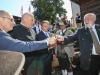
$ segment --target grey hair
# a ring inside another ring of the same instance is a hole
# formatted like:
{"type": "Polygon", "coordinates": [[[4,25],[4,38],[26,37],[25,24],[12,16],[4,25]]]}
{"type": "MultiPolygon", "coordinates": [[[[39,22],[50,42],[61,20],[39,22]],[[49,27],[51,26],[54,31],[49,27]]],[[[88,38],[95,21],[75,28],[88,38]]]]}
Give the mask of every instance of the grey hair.
{"type": "Polygon", "coordinates": [[[22,19],[26,16],[34,16],[34,15],[28,12],[27,12],[23,14],[21,19],[22,19]]]}
{"type": "Polygon", "coordinates": [[[0,10],[0,17],[6,17],[9,13],[3,10],[0,10]]]}
{"type": "Polygon", "coordinates": [[[42,21],[41,25],[42,27],[44,23],[46,23],[50,24],[48,20],[43,20],[45,21],[42,21]]]}
{"type": "Polygon", "coordinates": [[[94,18],[96,18],[96,15],[93,13],[87,13],[84,17],[85,20],[85,17],[89,15],[93,17],[94,18]]]}

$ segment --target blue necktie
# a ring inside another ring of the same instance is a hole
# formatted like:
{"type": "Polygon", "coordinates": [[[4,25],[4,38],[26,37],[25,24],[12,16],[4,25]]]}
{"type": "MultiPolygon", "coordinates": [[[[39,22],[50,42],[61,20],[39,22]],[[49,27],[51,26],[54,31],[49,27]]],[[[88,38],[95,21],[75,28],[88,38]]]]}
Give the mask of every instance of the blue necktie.
{"type": "Polygon", "coordinates": [[[49,38],[48,33],[45,33],[47,38],[49,38]]]}
{"type": "Polygon", "coordinates": [[[39,33],[40,31],[39,25],[38,24],[39,33]]]}

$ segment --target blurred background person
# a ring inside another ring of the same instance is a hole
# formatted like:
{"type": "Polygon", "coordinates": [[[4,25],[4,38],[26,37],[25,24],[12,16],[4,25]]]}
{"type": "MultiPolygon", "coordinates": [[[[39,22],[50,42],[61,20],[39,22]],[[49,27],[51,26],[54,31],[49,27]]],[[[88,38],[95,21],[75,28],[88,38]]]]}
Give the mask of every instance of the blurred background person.
{"type": "Polygon", "coordinates": [[[75,17],[77,28],[83,27],[82,26],[82,22],[81,17],[78,12],[77,14],[76,12],[76,19],[75,17]]]}
{"type": "Polygon", "coordinates": [[[33,28],[36,34],[38,34],[41,30],[41,25],[39,21],[35,21],[35,26],[33,28]]]}

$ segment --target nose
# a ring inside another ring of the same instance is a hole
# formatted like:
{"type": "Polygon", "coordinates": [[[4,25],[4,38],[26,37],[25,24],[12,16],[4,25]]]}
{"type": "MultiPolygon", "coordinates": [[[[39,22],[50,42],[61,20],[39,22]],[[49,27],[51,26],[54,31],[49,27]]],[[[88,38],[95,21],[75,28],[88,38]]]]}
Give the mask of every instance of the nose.
{"type": "Polygon", "coordinates": [[[12,21],[12,25],[14,26],[16,24],[15,21],[12,21]]]}

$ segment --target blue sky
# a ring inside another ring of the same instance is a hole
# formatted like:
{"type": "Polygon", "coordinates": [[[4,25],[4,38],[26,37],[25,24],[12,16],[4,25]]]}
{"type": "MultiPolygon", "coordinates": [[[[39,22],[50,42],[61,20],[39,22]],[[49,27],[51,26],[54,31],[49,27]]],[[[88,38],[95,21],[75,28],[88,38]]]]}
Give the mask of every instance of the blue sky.
{"type": "MultiPolygon", "coordinates": [[[[23,4],[23,12],[28,12],[29,7],[30,3],[30,0],[0,0],[0,10],[5,10],[11,13],[12,15],[21,16],[20,13],[20,11],[23,4]]],[[[67,10],[68,14],[67,12],[68,19],[70,19],[72,15],[71,6],[70,1],[68,0],[64,0],[65,3],[63,7],[67,10]]],[[[31,12],[33,10],[31,5],[31,12]]]]}

